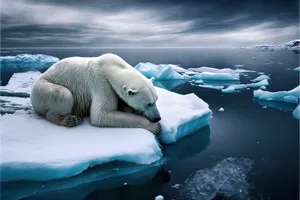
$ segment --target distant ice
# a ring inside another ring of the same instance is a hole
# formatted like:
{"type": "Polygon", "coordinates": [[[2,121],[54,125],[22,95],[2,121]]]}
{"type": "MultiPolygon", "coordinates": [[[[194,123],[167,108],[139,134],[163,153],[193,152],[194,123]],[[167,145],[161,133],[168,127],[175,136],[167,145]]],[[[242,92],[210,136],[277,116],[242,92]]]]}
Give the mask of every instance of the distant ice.
{"type": "Polygon", "coordinates": [[[238,64],[234,65],[234,67],[243,67],[245,65],[241,64],[238,64]]]}
{"type": "Polygon", "coordinates": [[[292,40],[288,42],[283,44],[273,45],[254,45],[252,48],[259,51],[270,51],[291,50],[295,50],[300,49],[300,39],[295,39],[297,40],[292,40]]]}
{"type": "Polygon", "coordinates": [[[157,80],[173,80],[184,79],[186,78],[177,72],[178,71],[184,71],[184,69],[177,66],[176,67],[173,65],[156,65],[152,63],[146,62],[148,63],[143,63],[141,62],[135,66],[135,69],[142,73],[142,74],[148,78],[154,77],[156,81],[157,80]],[[178,70],[181,69],[183,70],[178,70]]]}
{"type": "Polygon", "coordinates": [[[240,69],[235,69],[234,71],[238,73],[251,73],[256,72],[254,70],[240,69]]]}
{"type": "Polygon", "coordinates": [[[1,70],[5,70],[22,72],[29,71],[36,71],[45,70],[55,63],[59,61],[59,58],[54,57],[52,56],[40,54],[20,54],[16,56],[0,56],[1,70]]]}
{"type": "Polygon", "coordinates": [[[155,200],[164,200],[164,197],[161,195],[157,195],[159,196],[155,197],[155,200]]]}
{"type": "Polygon", "coordinates": [[[253,88],[258,87],[265,86],[269,84],[268,81],[269,80],[264,79],[266,80],[263,80],[259,82],[255,83],[243,84],[230,85],[230,86],[222,90],[222,92],[226,93],[230,93],[238,91],[242,89],[250,88],[251,87],[253,88]]]}
{"type": "Polygon", "coordinates": [[[5,86],[0,86],[0,90],[1,96],[6,96],[25,97],[29,97],[33,83],[40,77],[41,73],[37,71],[28,71],[30,72],[20,73],[15,73],[10,79],[7,85],[5,86]]]}
{"type": "Polygon", "coordinates": [[[181,186],[179,191],[182,199],[197,200],[210,200],[219,195],[223,195],[228,198],[237,199],[246,199],[249,197],[250,189],[250,185],[247,181],[247,175],[251,170],[253,165],[253,161],[245,158],[228,158],[223,160],[217,164],[211,169],[203,169],[199,170],[191,177],[186,179],[183,185],[181,186]]]}
{"type": "Polygon", "coordinates": [[[225,109],[221,107],[219,110],[221,112],[225,111],[223,110],[225,109]]]}
{"type": "Polygon", "coordinates": [[[289,91],[282,91],[274,92],[264,91],[259,89],[254,91],[254,98],[256,98],[260,100],[271,101],[279,101],[289,103],[297,104],[300,97],[300,86],[297,86],[297,87],[289,91]]]}
{"type": "Polygon", "coordinates": [[[292,70],[295,71],[299,71],[300,73],[300,66],[294,69],[292,70]]]}

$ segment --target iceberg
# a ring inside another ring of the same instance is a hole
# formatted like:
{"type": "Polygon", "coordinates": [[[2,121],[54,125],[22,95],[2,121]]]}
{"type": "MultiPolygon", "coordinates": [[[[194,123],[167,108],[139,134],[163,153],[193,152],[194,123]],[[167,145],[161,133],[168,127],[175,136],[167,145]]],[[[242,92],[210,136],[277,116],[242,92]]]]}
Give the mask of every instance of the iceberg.
{"type": "Polygon", "coordinates": [[[171,90],[180,86],[186,83],[188,81],[186,80],[171,80],[167,81],[154,81],[154,86],[158,87],[168,90],[172,91],[171,90]]]}
{"type": "Polygon", "coordinates": [[[5,86],[0,86],[0,90],[1,96],[5,96],[24,97],[29,97],[32,87],[33,83],[40,77],[41,73],[37,71],[28,71],[30,72],[20,73],[15,73],[10,79],[7,85],[5,86]]]}
{"type": "Polygon", "coordinates": [[[1,70],[14,71],[18,72],[33,71],[43,71],[49,68],[50,66],[59,61],[59,58],[47,55],[39,54],[18,54],[20,55],[12,56],[0,56],[1,70]]]}
{"type": "Polygon", "coordinates": [[[176,70],[174,69],[174,65],[156,65],[152,63],[146,62],[148,63],[143,63],[141,62],[135,66],[135,69],[139,71],[141,73],[148,78],[150,78],[154,77],[156,81],[157,80],[172,80],[185,79],[185,77],[180,74],[176,71],[179,67],[177,66],[176,70]]]}
{"type": "Polygon", "coordinates": [[[173,64],[161,64],[158,66],[165,67],[170,67],[174,69],[174,71],[178,72],[179,73],[184,73],[188,71],[188,70],[173,64]]]}
{"type": "Polygon", "coordinates": [[[300,66],[294,69],[292,70],[295,71],[299,71],[300,73],[300,66]]]}
{"type": "Polygon", "coordinates": [[[265,86],[269,85],[268,80],[265,79],[261,81],[256,83],[245,84],[241,84],[231,85],[228,87],[224,89],[222,89],[222,92],[226,93],[230,93],[238,91],[242,89],[244,89],[252,87],[252,88],[265,86]]]}
{"type": "Polygon", "coordinates": [[[261,75],[256,78],[250,81],[254,82],[257,82],[265,80],[269,80],[271,78],[269,76],[265,75],[261,75]]]}
{"type": "Polygon", "coordinates": [[[274,92],[264,91],[259,89],[254,91],[253,96],[254,94],[254,98],[256,98],[260,100],[271,101],[277,101],[289,103],[296,104],[298,103],[300,96],[300,86],[297,86],[297,87],[289,91],[282,91],[274,92]]]}

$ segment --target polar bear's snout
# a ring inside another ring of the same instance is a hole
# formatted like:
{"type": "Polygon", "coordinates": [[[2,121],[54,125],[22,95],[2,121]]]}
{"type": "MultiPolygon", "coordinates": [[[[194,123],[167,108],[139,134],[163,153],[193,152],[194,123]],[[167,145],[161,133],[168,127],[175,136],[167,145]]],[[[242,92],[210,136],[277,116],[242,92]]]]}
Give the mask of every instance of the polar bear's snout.
{"type": "Polygon", "coordinates": [[[157,122],[161,120],[161,117],[156,105],[157,104],[152,104],[154,105],[149,106],[148,110],[147,108],[146,110],[143,114],[144,116],[152,122],[157,122]]]}

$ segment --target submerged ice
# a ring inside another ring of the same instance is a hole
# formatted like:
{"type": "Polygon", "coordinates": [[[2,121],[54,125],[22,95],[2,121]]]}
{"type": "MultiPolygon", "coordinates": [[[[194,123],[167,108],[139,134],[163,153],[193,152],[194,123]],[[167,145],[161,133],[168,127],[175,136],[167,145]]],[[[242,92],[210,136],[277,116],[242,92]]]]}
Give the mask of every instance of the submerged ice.
{"type": "Polygon", "coordinates": [[[246,199],[249,195],[250,190],[249,186],[251,185],[247,181],[247,175],[251,170],[253,165],[253,161],[245,158],[228,158],[223,160],[216,165],[211,169],[203,169],[199,170],[191,177],[186,179],[183,185],[182,184],[179,191],[182,199],[197,200],[210,200],[214,198],[219,195],[224,195],[228,198],[239,199],[246,199]]]}

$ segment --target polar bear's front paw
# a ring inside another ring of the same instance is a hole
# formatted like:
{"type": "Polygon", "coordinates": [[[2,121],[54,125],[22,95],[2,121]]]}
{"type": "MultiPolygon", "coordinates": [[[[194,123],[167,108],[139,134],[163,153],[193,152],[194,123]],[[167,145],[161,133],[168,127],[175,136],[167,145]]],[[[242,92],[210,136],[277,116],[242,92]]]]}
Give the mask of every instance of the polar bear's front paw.
{"type": "Polygon", "coordinates": [[[146,128],[146,129],[156,135],[157,133],[158,135],[161,131],[161,126],[159,122],[154,122],[156,123],[151,123],[150,122],[149,127],[146,128]]]}
{"type": "Polygon", "coordinates": [[[75,126],[81,123],[81,118],[76,115],[67,115],[69,116],[65,116],[61,123],[62,126],[71,127],[75,126]]]}

